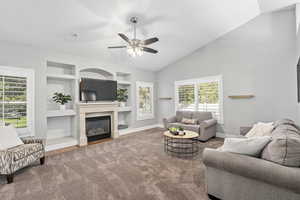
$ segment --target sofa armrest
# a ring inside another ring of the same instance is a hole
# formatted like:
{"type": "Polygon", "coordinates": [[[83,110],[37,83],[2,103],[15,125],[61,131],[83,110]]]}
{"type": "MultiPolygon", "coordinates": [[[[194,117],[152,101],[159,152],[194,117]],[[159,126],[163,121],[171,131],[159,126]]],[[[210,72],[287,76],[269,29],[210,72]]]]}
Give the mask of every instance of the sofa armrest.
{"type": "Polygon", "coordinates": [[[6,150],[0,150],[0,174],[11,174],[11,167],[10,167],[12,163],[13,157],[13,156],[12,152],[10,152],[6,150]]]}
{"type": "Polygon", "coordinates": [[[45,140],[40,138],[30,137],[24,137],[20,139],[22,140],[24,144],[32,144],[36,143],[43,144],[45,147],[45,140]]]}
{"type": "Polygon", "coordinates": [[[217,120],[215,119],[208,119],[210,120],[205,120],[200,123],[200,127],[208,128],[209,127],[213,126],[217,124],[217,120]]]}
{"type": "Polygon", "coordinates": [[[226,171],[230,173],[257,180],[281,187],[286,188],[300,194],[300,168],[288,167],[277,164],[272,162],[257,158],[244,155],[236,154],[227,152],[223,152],[218,150],[206,148],[203,153],[203,160],[204,164],[208,167],[217,168],[217,169],[226,171]]]}
{"type": "Polygon", "coordinates": [[[252,128],[253,127],[240,127],[240,135],[245,136],[252,128]]]}
{"type": "Polygon", "coordinates": [[[168,118],[164,118],[163,121],[164,126],[167,130],[168,127],[168,124],[171,123],[177,122],[176,121],[176,116],[175,116],[168,118]]]}

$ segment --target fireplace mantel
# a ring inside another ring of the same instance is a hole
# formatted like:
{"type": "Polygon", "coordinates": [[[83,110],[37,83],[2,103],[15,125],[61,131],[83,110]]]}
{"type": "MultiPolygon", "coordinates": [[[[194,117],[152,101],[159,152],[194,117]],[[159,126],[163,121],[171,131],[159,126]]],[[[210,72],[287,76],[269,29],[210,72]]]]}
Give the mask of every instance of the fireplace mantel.
{"type": "Polygon", "coordinates": [[[117,138],[119,134],[118,133],[118,104],[114,102],[96,102],[94,103],[78,103],[77,105],[79,116],[79,146],[85,146],[87,145],[86,124],[86,117],[92,115],[97,116],[101,116],[110,115],[111,117],[111,129],[112,138],[117,138]]]}

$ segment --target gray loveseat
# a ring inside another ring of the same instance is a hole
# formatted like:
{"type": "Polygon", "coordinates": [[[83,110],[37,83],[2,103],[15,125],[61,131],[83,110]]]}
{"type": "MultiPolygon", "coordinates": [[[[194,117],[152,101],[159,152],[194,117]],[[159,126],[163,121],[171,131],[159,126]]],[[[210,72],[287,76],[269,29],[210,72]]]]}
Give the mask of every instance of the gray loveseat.
{"type": "MultiPolygon", "coordinates": [[[[243,155],[220,151],[216,149],[212,149],[206,148],[203,153],[203,161],[206,167],[206,180],[208,193],[211,199],[234,200],[300,200],[300,154],[300,128],[291,121],[281,120],[275,127],[272,133],[272,140],[264,149],[259,158],[243,155]]],[[[247,133],[245,128],[240,131],[243,135],[247,133]]]]}
{"type": "Polygon", "coordinates": [[[163,119],[163,123],[165,128],[167,129],[171,127],[181,127],[185,129],[186,130],[194,131],[198,133],[199,133],[199,140],[204,141],[206,141],[211,138],[216,136],[216,134],[217,120],[213,119],[212,117],[212,113],[210,112],[205,112],[185,111],[177,111],[175,116],[172,117],[167,119],[163,119]],[[186,124],[182,123],[182,118],[192,119],[196,119],[196,123],[194,124],[186,124]]]}

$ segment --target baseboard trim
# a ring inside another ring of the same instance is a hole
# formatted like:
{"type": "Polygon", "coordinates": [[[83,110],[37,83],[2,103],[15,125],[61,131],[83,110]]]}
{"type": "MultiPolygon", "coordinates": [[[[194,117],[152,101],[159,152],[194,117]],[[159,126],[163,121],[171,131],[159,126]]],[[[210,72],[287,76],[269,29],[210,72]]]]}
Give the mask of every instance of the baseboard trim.
{"type": "Polygon", "coordinates": [[[226,134],[219,132],[217,132],[216,135],[216,137],[221,138],[226,138],[226,134]]]}
{"type": "Polygon", "coordinates": [[[155,125],[151,125],[135,128],[130,128],[123,130],[119,130],[119,134],[120,136],[125,135],[132,133],[141,131],[154,128],[158,128],[159,126],[159,128],[164,127],[160,124],[153,124],[155,125]]]}

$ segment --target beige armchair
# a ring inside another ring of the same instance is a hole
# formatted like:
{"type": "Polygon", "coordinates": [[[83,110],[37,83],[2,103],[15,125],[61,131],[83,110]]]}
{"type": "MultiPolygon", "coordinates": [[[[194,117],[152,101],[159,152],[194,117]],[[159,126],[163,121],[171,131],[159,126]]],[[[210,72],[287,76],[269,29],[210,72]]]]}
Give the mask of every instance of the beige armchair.
{"type": "Polygon", "coordinates": [[[13,182],[14,174],[16,171],[29,165],[38,160],[40,160],[40,164],[43,165],[45,161],[45,155],[44,140],[31,137],[26,137],[28,138],[22,138],[23,144],[15,147],[0,151],[0,175],[6,175],[8,184],[13,182]]]}

